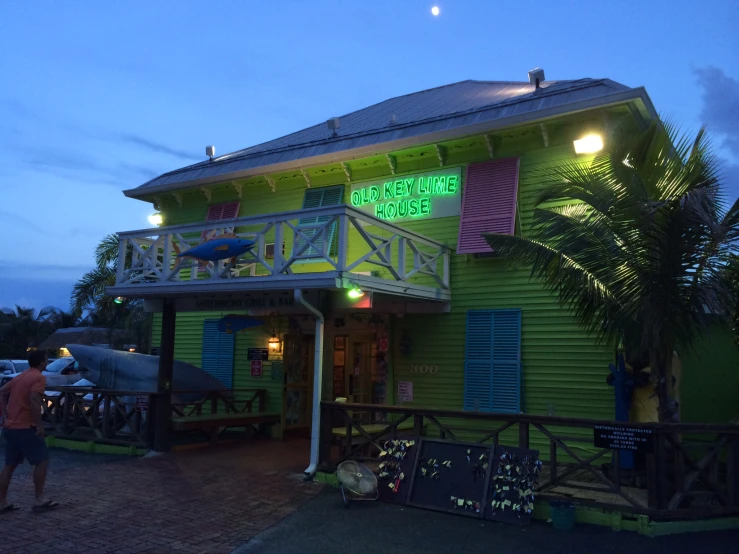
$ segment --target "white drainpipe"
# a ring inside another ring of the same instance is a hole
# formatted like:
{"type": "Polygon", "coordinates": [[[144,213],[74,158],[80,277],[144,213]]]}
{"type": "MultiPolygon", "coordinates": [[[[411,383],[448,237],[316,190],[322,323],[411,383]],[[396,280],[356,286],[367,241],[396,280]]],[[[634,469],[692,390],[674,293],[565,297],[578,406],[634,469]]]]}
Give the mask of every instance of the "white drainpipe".
{"type": "Polygon", "coordinates": [[[322,386],[323,347],[324,337],[324,316],[317,308],[307,302],[303,295],[302,290],[295,289],[294,294],[296,301],[313,313],[316,319],[313,396],[312,419],[311,441],[310,464],[304,473],[309,477],[316,473],[318,461],[320,438],[320,409],[322,386]]]}

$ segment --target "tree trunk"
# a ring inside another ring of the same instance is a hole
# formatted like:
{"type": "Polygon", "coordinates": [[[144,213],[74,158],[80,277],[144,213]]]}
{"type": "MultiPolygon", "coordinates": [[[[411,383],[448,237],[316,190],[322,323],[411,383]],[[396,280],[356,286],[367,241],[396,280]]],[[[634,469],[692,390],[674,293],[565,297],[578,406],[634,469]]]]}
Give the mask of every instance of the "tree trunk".
{"type": "Polygon", "coordinates": [[[678,422],[679,418],[673,396],[672,354],[673,348],[664,348],[654,349],[650,355],[650,363],[652,375],[656,382],[656,391],[659,405],[658,412],[660,422],[678,422]]]}

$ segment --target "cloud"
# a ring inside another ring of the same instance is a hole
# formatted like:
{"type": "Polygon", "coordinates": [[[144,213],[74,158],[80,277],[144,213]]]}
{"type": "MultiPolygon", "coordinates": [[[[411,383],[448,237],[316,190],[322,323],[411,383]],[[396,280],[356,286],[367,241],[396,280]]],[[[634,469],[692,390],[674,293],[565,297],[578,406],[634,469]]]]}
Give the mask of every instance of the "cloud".
{"type": "Polygon", "coordinates": [[[192,153],[165,145],[134,134],[121,134],[113,137],[113,139],[125,143],[144,148],[148,150],[173,156],[190,162],[199,161],[197,156],[192,153]]]}
{"type": "Polygon", "coordinates": [[[722,137],[722,146],[739,159],[739,81],[726,75],[723,70],[712,66],[700,68],[694,69],[697,80],[703,91],[702,96],[703,104],[700,116],[702,121],[714,135],[722,137]]]}
{"type": "Polygon", "coordinates": [[[0,307],[12,307],[16,305],[33,308],[37,310],[49,306],[53,306],[65,309],[69,309],[71,294],[74,280],[36,280],[24,278],[7,278],[3,277],[0,289],[0,307]]]}
{"type": "MultiPolygon", "coordinates": [[[[49,232],[43,229],[38,225],[32,222],[31,220],[19,215],[9,212],[0,210],[0,219],[7,222],[11,222],[19,224],[22,228],[34,231],[38,233],[45,233],[49,232]]],[[[1,187],[0,190],[4,190],[1,187]]]]}

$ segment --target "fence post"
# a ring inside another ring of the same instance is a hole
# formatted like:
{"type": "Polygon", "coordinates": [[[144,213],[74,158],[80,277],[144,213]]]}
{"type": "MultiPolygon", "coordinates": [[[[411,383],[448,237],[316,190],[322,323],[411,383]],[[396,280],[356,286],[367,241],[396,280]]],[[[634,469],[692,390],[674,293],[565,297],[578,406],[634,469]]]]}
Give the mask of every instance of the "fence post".
{"type": "Polygon", "coordinates": [[[415,414],[414,417],[414,438],[417,442],[422,437],[423,433],[423,415],[415,414]]]}
{"type": "Polygon", "coordinates": [[[727,499],[729,507],[737,507],[739,503],[739,435],[730,435],[727,442],[726,474],[727,482],[727,499]]]}
{"type": "Polygon", "coordinates": [[[519,448],[528,449],[529,447],[529,423],[519,422],[519,448]]]}
{"type": "Polygon", "coordinates": [[[332,414],[330,409],[325,407],[321,407],[321,429],[319,447],[319,466],[323,466],[330,465],[331,461],[331,447],[332,435],[331,416],[332,414]]]}
{"type": "Polygon", "coordinates": [[[557,478],[557,444],[554,440],[550,440],[550,483],[556,482],[557,478]]]}

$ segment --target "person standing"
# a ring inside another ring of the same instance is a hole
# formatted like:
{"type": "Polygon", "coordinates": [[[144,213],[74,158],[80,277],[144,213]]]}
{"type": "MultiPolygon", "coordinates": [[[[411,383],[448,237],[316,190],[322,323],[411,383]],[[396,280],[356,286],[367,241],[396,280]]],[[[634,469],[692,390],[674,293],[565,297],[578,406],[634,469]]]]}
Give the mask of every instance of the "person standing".
{"type": "Polygon", "coordinates": [[[0,415],[6,447],[5,465],[0,475],[0,513],[6,513],[18,509],[18,505],[10,504],[7,500],[7,494],[11,478],[17,466],[25,459],[34,466],[33,477],[36,499],[33,511],[43,511],[56,507],[58,503],[44,498],[44,488],[49,460],[49,456],[44,436],[44,427],[42,421],[42,398],[46,385],[46,378],[42,373],[47,364],[45,352],[33,351],[28,358],[30,367],[0,388],[0,415]]]}

